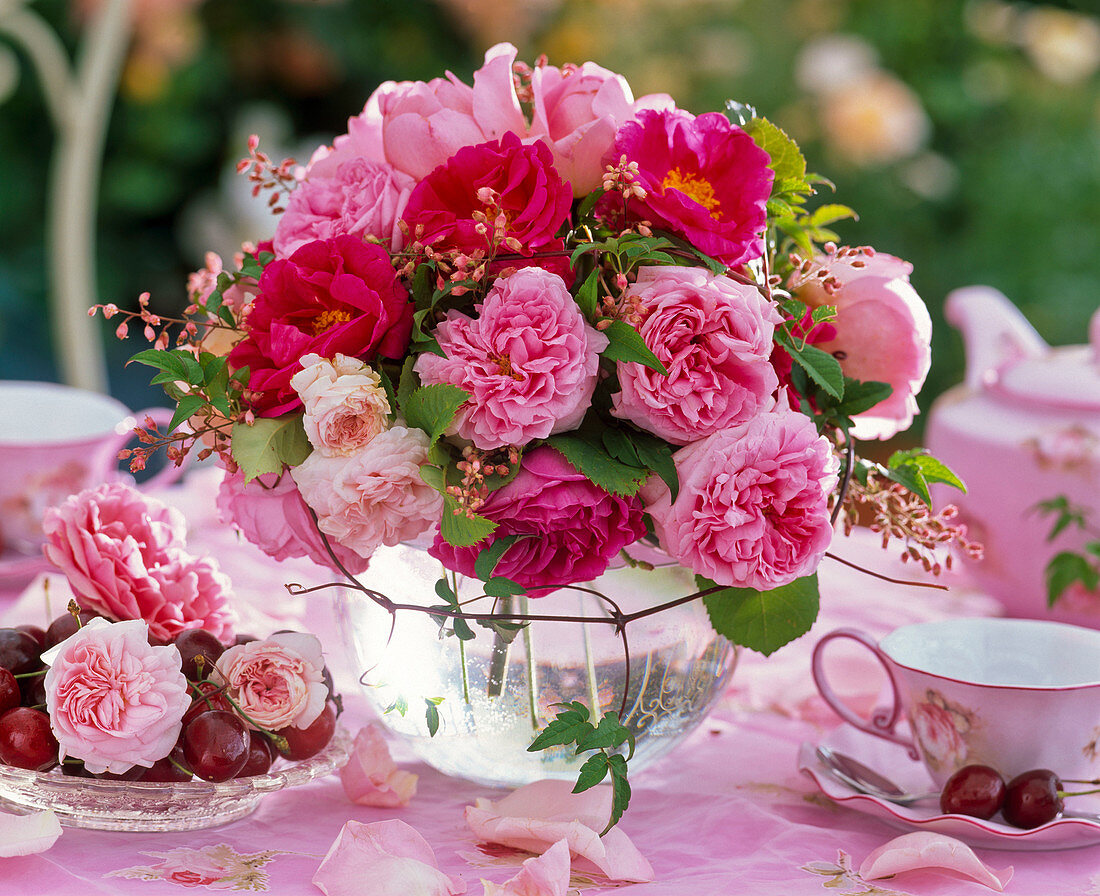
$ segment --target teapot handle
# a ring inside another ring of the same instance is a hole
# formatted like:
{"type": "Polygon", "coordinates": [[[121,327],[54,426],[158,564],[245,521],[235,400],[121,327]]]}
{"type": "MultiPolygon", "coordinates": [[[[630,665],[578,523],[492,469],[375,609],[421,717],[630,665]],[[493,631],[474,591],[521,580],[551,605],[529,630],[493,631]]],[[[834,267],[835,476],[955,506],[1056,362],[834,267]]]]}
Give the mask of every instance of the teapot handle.
{"type": "Polygon", "coordinates": [[[980,390],[990,382],[1003,367],[1028,358],[1040,357],[1046,354],[1049,347],[1016,306],[998,290],[987,286],[971,286],[955,290],[948,295],[945,304],[945,318],[962,333],[967,353],[965,383],[971,390],[980,390]]]}

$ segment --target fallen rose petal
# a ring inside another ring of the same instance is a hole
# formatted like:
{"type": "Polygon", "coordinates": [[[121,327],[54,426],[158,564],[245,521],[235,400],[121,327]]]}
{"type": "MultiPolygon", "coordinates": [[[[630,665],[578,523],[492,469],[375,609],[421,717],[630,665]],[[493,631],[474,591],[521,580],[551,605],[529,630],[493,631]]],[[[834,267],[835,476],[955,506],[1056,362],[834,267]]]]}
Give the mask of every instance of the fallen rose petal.
{"type": "Polygon", "coordinates": [[[352,821],[346,823],[311,880],[327,896],[391,896],[399,893],[403,896],[455,896],[466,892],[465,881],[447,876],[438,870],[434,853],[427,841],[412,827],[400,820],[389,820],[368,824],[352,821]]]}
{"type": "Polygon", "coordinates": [[[1011,866],[999,872],[995,872],[979,860],[970,848],[957,839],[932,832],[923,831],[910,833],[896,838],[874,850],[861,864],[859,874],[865,880],[879,879],[918,869],[946,869],[960,874],[998,891],[1002,891],[1012,877],[1013,870],[1011,866]]]}
{"type": "Polygon", "coordinates": [[[53,810],[46,810],[26,815],[18,815],[10,813],[0,813],[0,857],[12,857],[28,855],[43,852],[51,848],[62,833],[62,828],[53,810]]]}
{"type": "Polygon", "coordinates": [[[570,879],[570,853],[567,841],[561,839],[540,856],[525,860],[521,869],[517,874],[502,885],[483,880],[484,896],[566,896],[570,879]]]}
{"type": "Polygon", "coordinates": [[[653,880],[653,869],[620,828],[614,828],[602,837],[598,833],[606,824],[611,815],[612,793],[610,786],[600,785],[579,794],[571,793],[572,786],[568,781],[542,780],[525,785],[497,802],[481,799],[465,809],[466,822],[474,834],[482,840],[541,854],[560,840],[566,840],[576,868],[598,871],[612,880],[647,882],[653,880]]]}
{"type": "Polygon", "coordinates": [[[405,807],[416,791],[418,775],[399,769],[392,758],[384,738],[376,726],[370,725],[360,730],[355,739],[351,756],[348,762],[340,771],[340,777],[346,794],[355,804],[386,808],[405,807]]]}

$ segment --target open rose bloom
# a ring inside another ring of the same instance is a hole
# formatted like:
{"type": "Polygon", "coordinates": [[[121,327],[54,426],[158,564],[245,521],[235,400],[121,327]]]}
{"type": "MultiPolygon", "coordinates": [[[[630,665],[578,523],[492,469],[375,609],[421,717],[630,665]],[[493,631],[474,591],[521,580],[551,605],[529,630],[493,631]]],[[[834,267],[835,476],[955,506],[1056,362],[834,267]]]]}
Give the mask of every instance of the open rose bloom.
{"type": "MultiPolygon", "coordinates": [[[[276,560],[305,556],[341,576],[357,576],[367,598],[406,606],[400,583],[372,580],[371,557],[388,547],[413,542],[440,563],[438,595],[449,595],[454,575],[486,586],[460,612],[516,614],[523,601],[590,586],[612,565],[642,566],[656,555],[693,572],[721,635],[767,653],[810,629],[818,603],[816,571],[830,547],[838,520],[879,512],[881,529],[908,533],[905,549],[925,555],[966,534],[921,504],[920,482],[950,480],[944,466],[916,452],[900,452],[889,468],[861,460],[857,439],[892,436],[911,421],[929,360],[929,317],[909,278],[910,265],[888,254],[825,243],[826,228],[852,211],[820,198],[797,144],[762,116],[739,122],[722,113],[681,109],[669,95],[635,96],[625,77],[593,62],[524,64],[511,44],[499,44],[469,78],[450,71],[428,82],[386,82],[304,166],[274,165],[252,143],[242,167],[282,211],[272,242],[246,249],[239,271],[198,278],[191,312],[201,324],[162,360],[141,358],[173,379],[177,364],[191,376],[186,408],[194,432],[172,448],[214,452],[228,473],[218,502],[224,517],[276,560]]],[[[271,644],[230,649],[219,666],[259,717],[302,725],[315,704],[308,652],[271,644]]],[[[103,590],[101,559],[68,513],[50,538],[92,588],[103,590]]],[[[128,542],[119,562],[142,554],[128,542]]]]}

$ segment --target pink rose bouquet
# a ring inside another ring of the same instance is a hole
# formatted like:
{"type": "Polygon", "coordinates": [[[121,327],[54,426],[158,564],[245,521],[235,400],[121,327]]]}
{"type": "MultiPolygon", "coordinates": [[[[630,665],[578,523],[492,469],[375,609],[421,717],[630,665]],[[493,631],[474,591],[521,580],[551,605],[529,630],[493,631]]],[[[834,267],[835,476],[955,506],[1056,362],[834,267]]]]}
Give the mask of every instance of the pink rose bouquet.
{"type": "MultiPolygon", "coordinates": [[[[203,277],[186,314],[175,323],[138,312],[156,343],[135,359],[156,369],[189,428],[149,435],[134,460],[166,444],[176,458],[195,447],[226,467],[222,514],[273,558],[310,557],[392,612],[415,608],[371,579],[368,560],[381,548],[414,541],[440,563],[436,593],[447,605],[415,606],[438,617],[445,634],[474,638],[466,613],[503,643],[538,612],[524,602],[571,589],[599,593],[599,578],[610,567],[678,563],[694,574],[698,591],[719,634],[766,654],[811,628],[819,605],[816,571],[829,549],[836,522],[872,516],[883,533],[900,533],[905,554],[925,561],[966,531],[930,510],[930,483],[961,484],[948,468],[918,449],[895,452],[884,465],[860,458],[857,439],[888,437],[911,422],[930,357],[928,317],[903,261],[865,247],[840,246],[831,226],[855,213],[831,200],[814,207],[817,183],[795,141],[750,108],[729,103],[730,114],[680,109],[669,96],[635,97],[625,78],[594,63],[526,66],[510,44],[499,44],[469,80],[453,73],[427,82],[386,82],[304,168],[272,164],[252,139],[240,169],[283,210],[272,243],[245,248],[239,270],[203,277]],[[182,325],[173,349],[166,327],[182,325]]],[[[247,666],[256,681],[273,681],[272,711],[309,702],[305,683],[283,676],[279,647],[247,666]]],[[[68,540],[84,579],[99,584],[98,559],[75,527],[68,540]]]]}

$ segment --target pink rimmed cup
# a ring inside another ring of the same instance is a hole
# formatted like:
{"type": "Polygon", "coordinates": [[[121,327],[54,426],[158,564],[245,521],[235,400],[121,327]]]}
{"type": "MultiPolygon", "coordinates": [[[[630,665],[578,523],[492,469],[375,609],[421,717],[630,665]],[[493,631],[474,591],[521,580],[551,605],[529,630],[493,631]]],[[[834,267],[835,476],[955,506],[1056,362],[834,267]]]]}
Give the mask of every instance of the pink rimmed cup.
{"type": "MultiPolygon", "coordinates": [[[[48,382],[0,381],[0,551],[26,555],[39,554],[44,537],[41,526],[44,510],[64,500],[68,495],[118,477],[118,452],[132,437],[136,422],[149,416],[162,426],[171,420],[172,412],[159,407],[134,413],[112,397],[48,382]]],[[[177,480],[183,469],[171,463],[141,486],[156,487],[177,480]]]]}
{"type": "Polygon", "coordinates": [[[863,731],[906,747],[913,759],[921,758],[936,784],[941,786],[954,771],[967,764],[986,764],[996,769],[1007,779],[1032,768],[1050,768],[1063,778],[1092,779],[1100,776],[1100,631],[1045,621],[1013,619],[963,618],[901,626],[877,642],[861,630],[842,628],[826,634],[815,646],[811,672],[822,697],[845,721],[863,731]],[[850,709],[831,688],[825,674],[825,646],[836,639],[851,639],[870,649],[886,669],[892,690],[892,703],[865,720],[850,709]],[[912,738],[896,730],[903,716],[907,719],[912,738]]]}

